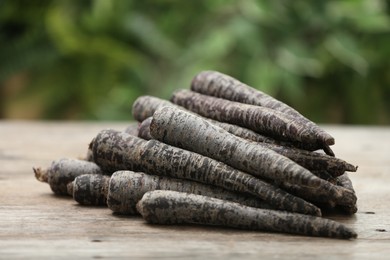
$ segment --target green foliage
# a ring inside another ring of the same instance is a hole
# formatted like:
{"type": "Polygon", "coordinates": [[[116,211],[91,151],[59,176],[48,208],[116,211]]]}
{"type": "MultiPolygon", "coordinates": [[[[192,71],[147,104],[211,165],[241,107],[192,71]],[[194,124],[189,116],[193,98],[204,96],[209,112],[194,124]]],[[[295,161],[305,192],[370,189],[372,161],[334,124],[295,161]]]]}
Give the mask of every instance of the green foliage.
{"type": "Polygon", "coordinates": [[[57,1],[0,0],[0,116],[33,117],[52,119],[81,119],[130,120],[130,106],[138,95],[149,94],[168,99],[174,89],[188,88],[193,76],[202,70],[213,69],[233,76],[244,82],[276,97],[291,105],[316,122],[368,124],[390,124],[390,79],[388,58],[390,54],[390,1],[372,0],[316,1],[217,0],[179,1],[166,0],[148,1],[123,0],[57,1]]]}

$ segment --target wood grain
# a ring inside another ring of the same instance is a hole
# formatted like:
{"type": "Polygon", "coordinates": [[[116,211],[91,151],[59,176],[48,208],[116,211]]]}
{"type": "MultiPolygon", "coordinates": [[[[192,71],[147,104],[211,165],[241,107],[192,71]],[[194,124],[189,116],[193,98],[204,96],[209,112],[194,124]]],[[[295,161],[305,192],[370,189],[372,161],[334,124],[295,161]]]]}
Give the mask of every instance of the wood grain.
{"type": "Polygon", "coordinates": [[[359,211],[354,216],[330,215],[325,216],[344,223],[356,230],[358,234],[358,239],[349,241],[237,230],[224,228],[193,226],[148,226],[140,217],[122,217],[113,215],[109,209],[102,207],[82,207],[69,198],[54,196],[48,185],[35,180],[32,170],[32,166],[48,166],[52,160],[64,157],[84,157],[89,142],[101,129],[110,128],[123,130],[128,124],[115,122],[94,123],[88,122],[50,122],[0,121],[0,259],[21,258],[112,258],[158,258],[162,259],[183,258],[193,259],[230,258],[266,259],[271,258],[284,259],[327,259],[332,258],[355,259],[382,259],[390,256],[390,211],[389,207],[390,195],[390,127],[361,127],[329,126],[323,127],[336,138],[336,143],[333,147],[337,156],[359,166],[358,171],[350,174],[358,196],[359,211]]]}

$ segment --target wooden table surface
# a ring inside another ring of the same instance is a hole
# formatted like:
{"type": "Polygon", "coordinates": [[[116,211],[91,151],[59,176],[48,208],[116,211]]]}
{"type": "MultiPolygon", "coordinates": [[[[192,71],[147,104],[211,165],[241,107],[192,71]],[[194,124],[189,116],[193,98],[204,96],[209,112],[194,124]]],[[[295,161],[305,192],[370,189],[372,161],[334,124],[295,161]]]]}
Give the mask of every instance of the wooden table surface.
{"type": "Polygon", "coordinates": [[[358,212],[353,216],[330,215],[326,217],[342,222],[357,231],[358,239],[349,241],[239,230],[225,228],[194,226],[160,226],[148,225],[139,217],[120,217],[112,214],[109,209],[102,207],[86,207],[80,206],[70,198],[54,196],[47,184],[38,182],[35,178],[32,170],[33,166],[49,166],[52,160],[64,157],[84,157],[89,141],[102,129],[111,128],[123,130],[127,123],[52,122],[0,121],[0,259],[23,258],[125,258],[210,259],[214,258],[227,259],[231,258],[262,259],[390,259],[390,127],[326,126],[323,127],[336,138],[336,144],[333,148],[337,157],[359,166],[358,172],[350,174],[358,197],[358,212]]]}

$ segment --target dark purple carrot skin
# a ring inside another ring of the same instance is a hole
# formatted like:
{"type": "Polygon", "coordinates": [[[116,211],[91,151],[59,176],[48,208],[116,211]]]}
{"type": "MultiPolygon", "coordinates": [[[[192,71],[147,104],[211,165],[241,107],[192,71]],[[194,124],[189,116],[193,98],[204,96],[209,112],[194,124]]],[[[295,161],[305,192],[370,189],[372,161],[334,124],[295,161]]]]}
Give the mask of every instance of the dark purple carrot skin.
{"type": "MultiPolygon", "coordinates": [[[[286,183],[281,183],[279,186],[283,189],[296,196],[304,199],[323,209],[326,208],[331,209],[336,207],[340,209],[345,213],[349,214],[353,214],[357,212],[357,208],[356,203],[357,199],[356,195],[349,197],[339,197],[335,199],[330,198],[328,192],[325,191],[297,185],[293,185],[286,183]]],[[[333,183],[331,184],[340,186],[350,191],[355,194],[352,186],[351,188],[352,183],[346,172],[344,174],[336,178],[332,178],[333,183]]],[[[317,173],[315,174],[322,175],[327,173],[325,172],[317,173]]],[[[324,175],[320,177],[325,177],[324,175]]]]}
{"type": "Polygon", "coordinates": [[[83,160],[75,159],[61,158],[63,159],[55,160],[52,162],[51,166],[46,169],[43,169],[39,167],[33,169],[33,170],[38,181],[47,182],[54,193],[60,195],[68,195],[67,188],[67,184],[73,181],[77,176],[85,174],[104,174],[100,167],[93,162],[83,160]]]}
{"type": "Polygon", "coordinates": [[[341,186],[350,190],[354,193],[355,193],[355,191],[352,182],[347,173],[344,173],[344,174],[337,177],[337,185],[341,186]]]}
{"type": "Polygon", "coordinates": [[[168,144],[190,150],[210,157],[223,162],[235,168],[249,173],[262,178],[282,181],[311,186],[320,186],[325,182],[308,171],[287,158],[253,142],[237,137],[197,116],[171,107],[163,107],[155,112],[153,118],[150,128],[152,136],[156,139],[168,144]]]}
{"type": "Polygon", "coordinates": [[[139,127],[138,136],[139,137],[146,140],[149,140],[153,138],[150,133],[150,124],[152,120],[152,117],[148,117],[140,123],[139,127]]]}
{"type": "MultiPolygon", "coordinates": [[[[343,175],[337,177],[337,185],[338,185],[345,188],[349,190],[355,194],[355,190],[354,190],[352,182],[350,178],[349,177],[348,173],[344,173],[343,175]]],[[[350,215],[356,213],[358,210],[356,202],[348,205],[337,205],[342,211],[350,215]]]]}
{"type": "MultiPolygon", "coordinates": [[[[313,144],[310,143],[292,142],[280,140],[277,140],[273,138],[259,134],[252,130],[236,125],[222,122],[204,117],[209,121],[221,127],[230,133],[245,139],[254,141],[259,142],[271,143],[279,145],[291,147],[295,147],[311,151],[322,149],[323,145],[313,144]]],[[[138,136],[143,138],[149,141],[151,137],[148,132],[147,125],[151,123],[145,120],[153,115],[156,110],[164,106],[172,106],[186,110],[185,108],[172,103],[172,102],[166,100],[151,96],[141,96],[133,103],[133,117],[144,124],[140,126],[142,132],[138,136]]]]}
{"type": "Polygon", "coordinates": [[[287,158],[275,152],[257,144],[235,136],[195,115],[172,107],[163,107],[155,112],[153,118],[150,128],[152,136],[156,139],[168,144],[190,150],[223,162],[235,168],[251,174],[257,177],[275,181],[286,182],[292,184],[297,184],[314,188],[322,189],[329,192],[329,196],[336,200],[346,198],[350,201],[356,200],[356,196],[350,191],[332,184],[319,178],[306,169],[287,158]]]}
{"type": "Polygon", "coordinates": [[[140,149],[147,141],[136,136],[110,129],[100,131],[92,141],[90,145],[94,155],[95,163],[107,172],[112,173],[122,170],[143,171],[143,163],[139,160],[140,149]]]}
{"type": "Polygon", "coordinates": [[[253,141],[261,143],[266,143],[278,145],[288,147],[294,147],[310,151],[314,151],[320,149],[322,149],[322,145],[307,143],[295,142],[279,140],[257,133],[254,131],[247,128],[241,127],[240,126],[227,123],[220,122],[215,120],[209,119],[212,122],[221,127],[230,133],[242,138],[253,141]]]}
{"type": "MultiPolygon", "coordinates": [[[[123,131],[124,133],[136,136],[138,136],[138,131],[139,123],[137,122],[131,122],[123,131]]],[[[94,162],[92,149],[90,144],[87,151],[87,154],[85,160],[89,161],[94,162]]]]}
{"type": "Polygon", "coordinates": [[[197,153],[171,146],[155,140],[150,140],[141,148],[140,159],[144,165],[144,171],[151,174],[162,175],[178,178],[191,180],[213,185],[233,191],[247,193],[257,196],[271,205],[275,208],[280,209],[307,214],[317,215],[321,215],[319,209],[299,198],[292,196],[288,193],[269,184],[249,174],[242,172],[223,163],[197,153]]]}
{"type": "Polygon", "coordinates": [[[316,152],[312,152],[300,149],[278,145],[272,144],[262,143],[260,144],[280,154],[285,156],[294,161],[305,168],[312,171],[317,171],[321,170],[326,171],[334,177],[342,175],[346,171],[356,172],[357,167],[352,165],[341,159],[335,157],[320,153],[316,152]]]}
{"type": "Polygon", "coordinates": [[[136,204],[146,192],[156,190],[170,190],[195,194],[233,201],[241,204],[258,208],[271,208],[269,205],[255,197],[229,191],[221,188],[192,181],[174,178],[152,175],[146,174],[141,172],[125,171],[117,171],[111,177],[108,190],[107,202],[108,206],[114,213],[130,215],[138,214],[136,208],[136,204]]]}
{"type": "Polygon", "coordinates": [[[314,131],[305,124],[303,124],[286,114],[266,107],[245,104],[211,96],[201,94],[188,90],[183,89],[175,92],[171,98],[172,102],[200,115],[219,121],[234,124],[254,130],[256,132],[270,136],[276,139],[285,140],[296,142],[315,144],[322,144],[322,141],[318,139],[314,131]]]}
{"type": "Polygon", "coordinates": [[[175,105],[170,102],[170,101],[162,99],[152,96],[145,95],[137,98],[134,102],[132,108],[132,114],[135,120],[139,122],[141,122],[150,117],[153,115],[154,111],[161,107],[166,106],[170,106],[175,105]]]}
{"type": "Polygon", "coordinates": [[[133,123],[129,123],[129,125],[125,128],[123,132],[136,136],[138,136],[139,127],[139,123],[137,122],[131,122],[133,123]]]}
{"type": "Polygon", "coordinates": [[[318,177],[329,182],[334,185],[337,185],[337,180],[336,178],[338,177],[334,177],[326,171],[322,170],[318,170],[314,171],[312,170],[311,172],[318,177]]]}
{"type": "Polygon", "coordinates": [[[95,161],[101,168],[113,171],[124,170],[140,171],[150,174],[167,176],[201,182],[207,184],[213,185],[233,191],[240,192],[246,192],[258,197],[274,207],[280,209],[307,214],[317,215],[321,215],[321,211],[316,207],[309,203],[269,184],[251,175],[239,171],[225,164],[199,154],[168,145],[162,143],[156,140],[146,141],[137,137],[129,135],[113,130],[103,130],[94,139],[92,143],[95,161]],[[137,143],[136,147],[133,145],[137,143]]]}
{"type": "MultiPolygon", "coordinates": [[[[227,124],[219,122],[213,120],[209,122],[211,122],[221,127],[230,133],[248,140],[256,141],[261,142],[268,140],[272,139],[270,138],[264,137],[248,129],[244,130],[244,128],[236,126],[236,125],[227,124]]],[[[153,138],[150,133],[150,126],[152,119],[152,117],[150,117],[146,119],[140,124],[140,127],[138,137],[139,137],[146,140],[154,139],[153,138]]]]}
{"type": "Polygon", "coordinates": [[[295,118],[305,124],[315,129],[318,137],[324,143],[328,145],[334,145],[334,138],[313,122],[305,117],[293,108],[261,91],[253,88],[229,76],[219,72],[213,71],[203,71],[195,76],[191,84],[191,90],[207,95],[209,95],[234,101],[254,105],[266,107],[285,113],[295,118]]]}
{"type": "Polygon", "coordinates": [[[108,189],[108,184],[111,177],[107,175],[95,174],[85,174],[76,177],[73,182],[70,182],[67,186],[67,190],[68,194],[72,196],[75,201],[82,205],[91,206],[101,206],[106,205],[106,200],[108,189]]]}
{"type": "MultiPolygon", "coordinates": [[[[337,202],[335,202],[333,198],[330,198],[329,193],[323,190],[318,191],[317,189],[286,183],[282,183],[278,185],[281,188],[292,194],[312,203],[315,205],[320,207],[325,205],[330,208],[334,208],[336,206],[337,202]]],[[[339,199],[343,202],[345,200],[339,199]]]]}
{"type": "Polygon", "coordinates": [[[101,167],[102,170],[108,173],[112,173],[118,170],[126,170],[141,171],[140,164],[137,160],[138,158],[138,150],[141,144],[147,141],[138,137],[114,130],[110,129],[99,131],[96,137],[92,140],[90,144],[90,148],[93,153],[94,162],[101,167]]]}
{"type": "MultiPolygon", "coordinates": [[[[151,119],[147,119],[152,117],[154,112],[158,109],[165,106],[173,106],[185,110],[185,108],[172,103],[172,102],[166,100],[151,96],[141,96],[137,98],[133,105],[133,117],[142,123],[140,126],[144,132],[140,133],[139,136],[143,136],[149,140],[151,139],[147,130],[148,125],[150,125],[151,119]]],[[[276,142],[273,138],[267,137],[261,135],[249,129],[245,128],[239,126],[221,122],[207,118],[207,120],[216,124],[231,133],[241,137],[247,139],[260,142],[276,142]]],[[[320,148],[316,147],[315,150],[320,148]]]]}
{"type": "Polygon", "coordinates": [[[254,208],[227,201],[204,196],[171,191],[152,191],[145,194],[137,204],[137,209],[142,216],[148,223],[157,224],[195,224],[220,226],[252,230],[260,230],[264,231],[288,233],[309,236],[316,236],[345,239],[357,238],[357,234],[346,226],[338,222],[323,218],[287,212],[263,209],[254,208]]]}
{"type": "Polygon", "coordinates": [[[88,147],[86,155],[84,159],[87,161],[94,162],[93,157],[93,153],[90,147],[88,147]]]}

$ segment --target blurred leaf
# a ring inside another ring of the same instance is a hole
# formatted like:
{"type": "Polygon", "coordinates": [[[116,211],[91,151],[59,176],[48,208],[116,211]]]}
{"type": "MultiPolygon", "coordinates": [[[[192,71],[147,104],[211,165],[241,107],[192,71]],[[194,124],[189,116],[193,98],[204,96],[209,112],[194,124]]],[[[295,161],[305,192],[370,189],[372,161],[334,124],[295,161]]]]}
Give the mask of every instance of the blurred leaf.
{"type": "Polygon", "coordinates": [[[328,38],[325,44],[326,49],[337,59],[341,62],[357,71],[361,75],[366,75],[369,65],[367,61],[361,56],[360,57],[359,51],[351,37],[344,33],[344,34],[338,33],[340,34],[334,34],[328,38]]]}
{"type": "Polygon", "coordinates": [[[323,68],[321,63],[317,60],[312,58],[305,57],[306,53],[305,54],[304,49],[297,46],[294,46],[297,48],[291,48],[291,45],[286,45],[289,47],[281,48],[277,54],[276,63],[281,67],[292,73],[303,76],[320,77],[323,72],[323,68]]]}
{"type": "Polygon", "coordinates": [[[45,0],[34,1],[20,0],[0,0],[0,117],[22,117],[57,119],[96,119],[101,120],[130,119],[131,104],[138,95],[147,94],[167,98],[178,88],[189,88],[191,79],[202,70],[216,70],[226,73],[295,107],[315,121],[338,123],[390,123],[390,78],[389,74],[390,36],[390,0],[293,1],[277,0],[217,0],[179,1],[91,0],[87,1],[45,0]]]}
{"type": "Polygon", "coordinates": [[[332,15],[333,18],[339,20],[346,19],[351,22],[361,31],[374,32],[385,32],[390,30],[390,21],[388,16],[386,12],[386,2],[382,0],[359,0],[355,1],[328,1],[328,10],[332,15]]]}
{"type": "Polygon", "coordinates": [[[168,59],[172,59],[176,56],[178,51],[178,47],[175,43],[165,36],[162,32],[152,20],[145,16],[141,14],[134,13],[127,17],[124,21],[124,28],[128,31],[135,35],[148,49],[152,51],[156,54],[160,56],[168,59]]]}

